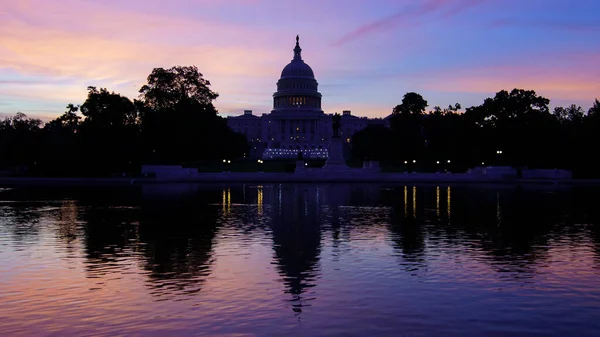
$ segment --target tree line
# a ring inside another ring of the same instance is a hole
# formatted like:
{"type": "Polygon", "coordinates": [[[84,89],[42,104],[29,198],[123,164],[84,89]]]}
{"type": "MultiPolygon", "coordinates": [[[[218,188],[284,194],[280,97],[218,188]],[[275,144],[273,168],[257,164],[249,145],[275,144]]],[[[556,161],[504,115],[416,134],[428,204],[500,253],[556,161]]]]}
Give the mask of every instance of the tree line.
{"type": "Polygon", "coordinates": [[[219,95],[210,89],[210,82],[204,78],[195,66],[185,67],[177,66],[169,69],[155,68],[147,79],[147,83],[140,88],[138,98],[133,100],[105,88],[87,87],[88,97],[82,105],[69,104],[64,114],[44,125],[40,119],[28,118],[24,113],[19,113],[0,122],[0,168],[13,170],[17,168],[30,174],[53,176],[104,176],[116,173],[139,172],[140,164],[191,164],[199,160],[214,160],[225,157],[241,157],[249,150],[245,136],[234,132],[227,125],[226,119],[220,116],[212,103],[219,95]]]}
{"type": "MultiPolygon", "coordinates": [[[[116,173],[139,172],[140,164],[169,164],[192,165],[199,162],[219,162],[224,158],[243,158],[249,147],[246,136],[232,131],[213,105],[218,95],[195,66],[177,66],[169,69],[155,68],[147,78],[147,83],[140,88],[138,98],[133,100],[104,88],[88,87],[87,99],[80,105],[69,104],[64,114],[46,124],[20,113],[0,121],[0,169],[20,169],[30,174],[53,176],[104,176],[116,173]]],[[[369,127],[355,134],[352,140],[352,155],[355,160],[378,160],[388,165],[409,166],[415,170],[440,170],[463,171],[477,165],[503,165],[517,167],[570,169],[579,177],[600,177],[600,165],[594,157],[594,149],[600,145],[600,103],[597,99],[587,111],[578,106],[548,108],[550,101],[530,90],[515,89],[511,91],[500,91],[480,104],[463,110],[459,103],[444,108],[436,107],[427,112],[428,103],[419,93],[406,93],[387,120],[389,125],[369,127]]]]}
{"type": "Polygon", "coordinates": [[[587,112],[581,106],[556,107],[551,111],[549,107],[550,100],[538,95],[532,90],[515,89],[510,92],[503,90],[484,100],[483,104],[467,108],[462,113],[460,103],[444,109],[437,106],[427,112],[428,103],[420,94],[412,92],[404,95],[402,102],[394,108],[389,120],[389,128],[378,126],[366,128],[353,136],[353,157],[360,160],[373,159],[423,170],[442,170],[463,171],[471,167],[493,165],[535,168],[551,168],[572,170],[577,177],[600,177],[600,165],[594,154],[600,143],[600,103],[597,98],[587,112]]]}

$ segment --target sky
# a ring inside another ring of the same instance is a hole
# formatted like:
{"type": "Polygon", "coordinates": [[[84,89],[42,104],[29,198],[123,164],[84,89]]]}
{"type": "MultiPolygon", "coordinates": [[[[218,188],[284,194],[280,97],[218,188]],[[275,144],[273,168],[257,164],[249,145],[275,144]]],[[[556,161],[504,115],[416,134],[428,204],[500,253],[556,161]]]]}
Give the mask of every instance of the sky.
{"type": "Polygon", "coordinates": [[[240,0],[0,0],[0,115],[13,115],[18,112],[47,120],[63,114],[68,103],[81,104],[85,101],[88,86],[102,87],[134,99],[153,68],[195,65],[220,95],[215,104],[222,115],[237,115],[250,108],[256,114],[269,113],[272,107],[272,96],[282,69],[292,58],[296,34],[300,35],[303,58],[314,70],[323,98],[322,108],[328,113],[349,110],[358,116],[381,117],[388,115],[406,92],[419,92],[429,103],[429,108],[459,103],[464,107],[478,105],[499,91],[517,88],[532,90],[551,100],[551,106],[577,104],[587,110],[600,95],[600,0],[240,0]]]}

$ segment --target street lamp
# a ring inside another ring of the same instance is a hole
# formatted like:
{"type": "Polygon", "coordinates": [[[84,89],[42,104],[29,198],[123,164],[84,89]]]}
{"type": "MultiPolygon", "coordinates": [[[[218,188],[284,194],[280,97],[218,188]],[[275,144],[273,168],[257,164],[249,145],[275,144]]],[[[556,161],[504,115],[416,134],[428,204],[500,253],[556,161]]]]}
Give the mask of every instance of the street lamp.
{"type": "Polygon", "coordinates": [[[413,160],[413,163],[416,163],[416,160],[413,160]]]}
{"type": "Polygon", "coordinates": [[[436,161],[436,164],[440,164],[440,161],[436,161]]]}
{"type": "Polygon", "coordinates": [[[500,162],[501,156],[503,153],[503,151],[501,150],[497,150],[496,152],[497,156],[496,160],[496,164],[499,164],[500,162]]]}
{"type": "Polygon", "coordinates": [[[225,169],[225,172],[229,172],[229,168],[231,161],[226,159],[223,159],[222,161],[224,165],[225,169]]]}
{"type": "Polygon", "coordinates": [[[405,160],[404,163],[405,164],[407,164],[409,162],[405,160]]]}
{"type": "Polygon", "coordinates": [[[450,164],[451,162],[451,160],[448,160],[447,163],[450,164]]]}

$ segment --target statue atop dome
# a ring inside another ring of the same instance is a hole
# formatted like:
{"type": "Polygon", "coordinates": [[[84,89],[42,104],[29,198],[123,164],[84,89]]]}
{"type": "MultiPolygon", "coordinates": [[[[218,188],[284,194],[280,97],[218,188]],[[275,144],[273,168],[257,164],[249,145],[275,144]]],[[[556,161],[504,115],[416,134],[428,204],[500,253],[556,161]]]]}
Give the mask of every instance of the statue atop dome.
{"type": "Polygon", "coordinates": [[[299,45],[299,35],[297,35],[296,38],[296,44],[294,50],[294,60],[298,60],[300,61],[302,60],[301,56],[301,52],[302,50],[300,46],[299,45]]]}

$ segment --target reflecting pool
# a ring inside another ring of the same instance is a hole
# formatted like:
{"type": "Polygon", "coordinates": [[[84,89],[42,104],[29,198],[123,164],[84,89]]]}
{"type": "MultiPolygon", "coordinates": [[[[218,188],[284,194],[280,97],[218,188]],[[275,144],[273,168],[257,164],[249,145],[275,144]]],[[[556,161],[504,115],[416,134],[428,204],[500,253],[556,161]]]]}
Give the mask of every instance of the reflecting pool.
{"type": "Polygon", "coordinates": [[[158,184],[126,187],[0,188],[0,335],[101,336],[129,335],[158,336],[216,335],[285,336],[600,336],[600,189],[556,186],[450,185],[255,184],[223,185],[158,184]]]}

